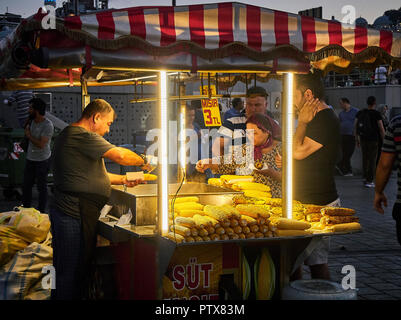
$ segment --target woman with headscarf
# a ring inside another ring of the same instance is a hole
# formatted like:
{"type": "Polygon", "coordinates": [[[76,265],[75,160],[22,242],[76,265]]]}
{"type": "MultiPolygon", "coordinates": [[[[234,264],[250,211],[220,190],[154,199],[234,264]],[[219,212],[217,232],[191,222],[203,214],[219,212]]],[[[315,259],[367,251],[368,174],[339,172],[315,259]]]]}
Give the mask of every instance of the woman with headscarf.
{"type": "Polygon", "coordinates": [[[255,182],[261,183],[270,186],[273,198],[281,198],[281,171],[276,165],[275,160],[275,156],[281,153],[281,142],[273,138],[272,129],[270,122],[266,116],[262,114],[254,114],[247,120],[246,124],[248,139],[251,143],[244,144],[241,148],[234,148],[233,155],[227,155],[210,159],[203,159],[198,161],[196,168],[198,171],[203,172],[210,168],[213,173],[222,174],[253,175],[255,182]]]}

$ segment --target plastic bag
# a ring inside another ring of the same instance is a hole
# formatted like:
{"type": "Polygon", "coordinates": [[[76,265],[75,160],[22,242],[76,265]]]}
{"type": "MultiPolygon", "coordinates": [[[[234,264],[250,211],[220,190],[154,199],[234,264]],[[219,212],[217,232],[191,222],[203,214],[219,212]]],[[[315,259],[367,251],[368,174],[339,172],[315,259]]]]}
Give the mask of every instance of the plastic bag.
{"type": "Polygon", "coordinates": [[[16,252],[25,248],[29,245],[29,242],[21,236],[17,234],[14,228],[9,226],[4,225],[0,225],[0,267],[6,263],[13,258],[16,252]]]}

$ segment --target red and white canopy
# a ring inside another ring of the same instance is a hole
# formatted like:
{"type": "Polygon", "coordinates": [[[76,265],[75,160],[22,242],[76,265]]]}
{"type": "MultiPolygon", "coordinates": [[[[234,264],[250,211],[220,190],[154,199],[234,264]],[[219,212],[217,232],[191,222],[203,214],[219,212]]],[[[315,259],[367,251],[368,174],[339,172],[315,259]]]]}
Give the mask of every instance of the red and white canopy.
{"type": "MultiPolygon", "coordinates": [[[[140,50],[153,57],[169,56],[181,52],[185,52],[210,60],[239,56],[258,62],[285,57],[300,61],[307,61],[314,67],[325,71],[340,68],[349,68],[354,65],[387,63],[395,67],[401,67],[401,34],[342,24],[336,21],[329,21],[238,3],[211,4],[170,7],[139,7],[107,11],[85,15],[57,19],[57,30],[40,30],[39,47],[55,48],[67,50],[81,46],[97,50],[117,50],[131,48],[140,50]]],[[[19,32],[38,32],[41,28],[42,14],[37,14],[26,21],[19,32]]],[[[0,43],[0,56],[2,56],[12,41],[0,43]]]]}

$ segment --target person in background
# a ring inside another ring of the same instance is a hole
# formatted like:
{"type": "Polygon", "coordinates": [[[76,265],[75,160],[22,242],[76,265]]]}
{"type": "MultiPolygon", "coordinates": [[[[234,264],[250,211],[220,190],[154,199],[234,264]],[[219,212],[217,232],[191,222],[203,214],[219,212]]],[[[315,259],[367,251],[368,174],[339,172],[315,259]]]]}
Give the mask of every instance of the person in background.
{"type": "Polygon", "coordinates": [[[241,147],[234,150],[234,154],[228,154],[212,159],[203,159],[198,161],[196,168],[199,172],[203,172],[208,169],[211,169],[213,173],[223,174],[254,175],[254,181],[269,186],[271,190],[272,198],[281,198],[281,171],[275,163],[275,158],[281,151],[281,142],[275,139],[272,134],[272,127],[271,122],[265,114],[255,113],[247,119],[246,123],[247,133],[253,132],[253,142],[243,144],[241,147]]]}
{"type": "Polygon", "coordinates": [[[382,85],[387,83],[387,71],[386,67],[382,66],[380,66],[375,69],[374,82],[377,85],[382,85]]]}
{"type": "Polygon", "coordinates": [[[4,100],[4,103],[10,105],[15,102],[17,105],[16,111],[17,115],[17,119],[21,128],[25,128],[25,126],[27,123],[30,114],[29,112],[30,102],[34,97],[33,92],[30,90],[21,90],[19,91],[15,91],[11,96],[4,100]]]}
{"type": "Polygon", "coordinates": [[[54,131],[54,127],[51,121],[45,117],[46,105],[42,99],[38,98],[32,98],[29,103],[29,117],[31,120],[30,125],[25,126],[25,136],[29,141],[25,164],[22,192],[23,206],[27,208],[31,207],[32,203],[32,189],[35,182],[36,181],[39,197],[38,210],[43,213],[46,212],[47,196],[47,178],[50,167],[50,161],[51,153],[50,144],[54,131]]]}
{"type": "Polygon", "coordinates": [[[232,101],[232,108],[231,108],[225,112],[223,119],[223,122],[229,119],[230,118],[243,116],[243,112],[242,111],[244,107],[243,102],[241,98],[234,98],[232,101]]]}
{"type": "Polygon", "coordinates": [[[56,288],[52,292],[52,299],[61,300],[83,299],[88,298],[91,278],[91,266],[95,251],[97,233],[96,229],[100,211],[107,202],[111,192],[111,185],[125,185],[132,188],[142,181],[128,181],[126,175],[120,175],[107,172],[104,162],[105,158],[124,166],[138,166],[145,170],[151,169],[145,156],[140,156],[128,149],[118,147],[105,140],[103,136],[110,131],[110,127],[116,118],[115,112],[109,103],[102,99],[95,99],[89,103],[83,111],[80,119],[63,129],[55,140],[53,153],[54,195],[51,205],[50,212],[53,252],[53,265],[56,271],[56,288]]]}
{"type": "MultiPolygon", "coordinates": [[[[389,109],[387,105],[385,104],[381,104],[377,107],[377,111],[381,114],[383,123],[384,132],[386,131],[389,124],[389,119],[388,115],[389,113],[389,109]]],[[[376,167],[378,163],[381,155],[381,152],[383,144],[383,140],[381,139],[379,139],[378,148],[378,152],[377,156],[376,165],[376,167]]]]}
{"type": "MultiPolygon", "coordinates": [[[[383,193],[388,182],[396,160],[401,164],[401,115],[398,115],[391,120],[386,131],[380,159],[376,171],[376,181],[374,203],[374,207],[376,211],[383,215],[384,211],[383,206],[388,207],[388,201],[386,195],[383,193]]],[[[401,166],[397,165],[397,196],[392,211],[393,218],[396,222],[396,228],[397,240],[401,246],[401,166]]]]}
{"type": "Polygon", "coordinates": [[[356,108],[351,106],[350,102],[346,97],[341,98],[339,103],[341,108],[344,109],[339,113],[340,127],[341,138],[342,152],[342,158],[337,165],[337,169],[342,175],[347,176],[351,176],[354,174],[352,173],[351,158],[355,149],[355,142],[354,129],[355,117],[359,110],[356,108]]]}
{"type": "Polygon", "coordinates": [[[281,129],[277,122],[267,115],[267,108],[268,104],[267,99],[268,94],[264,88],[255,86],[248,89],[246,94],[245,109],[245,113],[241,113],[240,116],[229,118],[222,124],[218,131],[219,136],[217,136],[214,140],[212,148],[213,156],[219,156],[228,153],[232,153],[236,146],[241,147],[246,141],[246,122],[249,117],[256,113],[265,114],[271,123],[272,129],[272,134],[274,139],[281,140],[281,129]]]}
{"type": "Polygon", "coordinates": [[[375,186],[373,181],[375,176],[376,164],[379,143],[384,137],[384,128],[381,114],[375,109],[376,105],[376,99],[373,95],[367,98],[367,103],[368,107],[362,110],[357,113],[354,125],[354,129],[357,147],[361,147],[362,153],[363,175],[365,187],[371,188],[375,186]]]}
{"type": "Polygon", "coordinates": [[[202,105],[201,100],[191,100],[191,109],[194,109],[195,111],[195,117],[194,122],[202,129],[206,129],[209,127],[206,127],[204,120],[203,112],[202,109],[202,105]]]}

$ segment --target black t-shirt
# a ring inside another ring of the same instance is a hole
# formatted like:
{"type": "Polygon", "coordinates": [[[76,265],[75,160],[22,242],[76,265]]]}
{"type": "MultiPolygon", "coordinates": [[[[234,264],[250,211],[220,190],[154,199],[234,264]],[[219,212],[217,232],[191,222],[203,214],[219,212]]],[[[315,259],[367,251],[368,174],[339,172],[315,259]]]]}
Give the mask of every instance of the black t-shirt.
{"type": "Polygon", "coordinates": [[[360,136],[361,138],[362,139],[372,141],[378,141],[380,138],[380,132],[379,128],[378,123],[379,120],[383,120],[382,119],[381,113],[376,110],[372,109],[364,109],[359,111],[356,115],[356,119],[358,119],[362,116],[367,112],[368,116],[370,120],[372,131],[371,129],[371,134],[364,136],[365,137],[360,136]]]}
{"type": "Polygon", "coordinates": [[[332,109],[328,108],[318,112],[314,119],[307,125],[306,136],[324,146],[303,160],[294,160],[294,199],[306,204],[326,205],[334,201],[338,198],[334,176],[334,169],[340,148],[340,126],[339,121],[332,109]]]}

